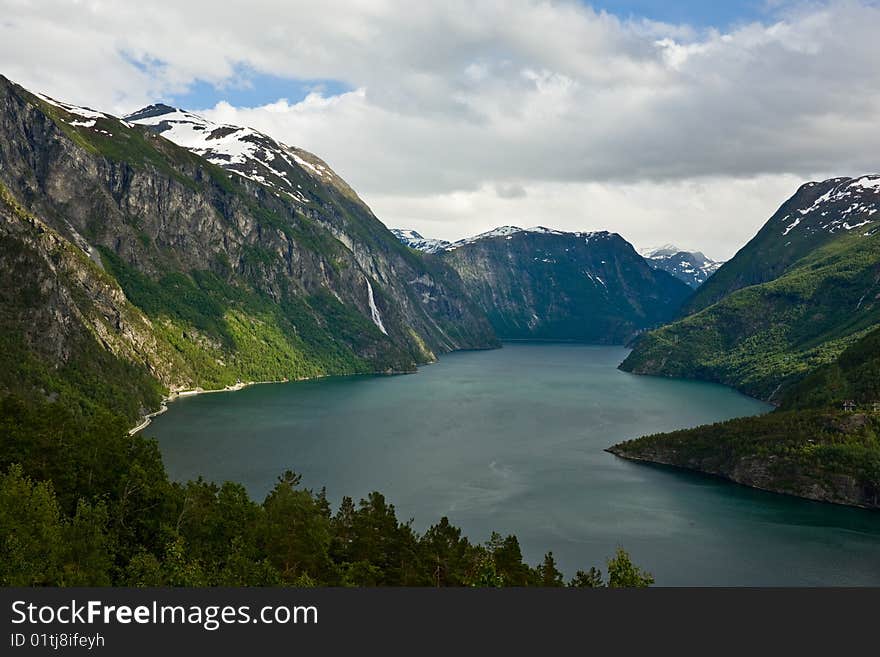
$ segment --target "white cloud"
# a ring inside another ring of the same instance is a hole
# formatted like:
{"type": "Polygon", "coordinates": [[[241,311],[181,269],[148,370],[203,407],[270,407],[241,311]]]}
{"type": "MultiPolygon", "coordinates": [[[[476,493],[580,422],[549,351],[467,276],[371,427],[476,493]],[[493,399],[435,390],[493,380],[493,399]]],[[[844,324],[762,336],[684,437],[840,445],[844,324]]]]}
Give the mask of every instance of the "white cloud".
{"type": "Polygon", "coordinates": [[[253,0],[246,6],[206,1],[133,3],[0,0],[0,57],[2,73],[34,89],[117,113],[151,102],[158,95],[179,92],[196,79],[228,84],[243,66],[262,73],[306,79],[338,79],[356,90],[330,99],[316,92],[297,104],[280,100],[252,109],[220,104],[206,112],[214,119],[249,125],[321,155],[364,196],[386,223],[407,223],[427,235],[456,238],[499,223],[538,223],[561,227],[614,229],[636,242],[685,241],[714,255],[726,255],[739,246],[802,179],[823,172],[844,175],[876,170],[880,139],[876,121],[880,107],[880,60],[875,42],[880,26],[880,10],[871,2],[785,3],[771,21],[741,25],[728,33],[641,21],[624,21],[572,1],[501,1],[426,3],[367,0],[325,3],[253,0]]]}
{"type": "Polygon", "coordinates": [[[461,226],[468,226],[467,234],[476,234],[500,225],[513,224],[523,227],[542,225],[569,230],[606,230],[619,233],[639,248],[671,242],[687,249],[699,250],[716,259],[727,259],[757,231],[782,202],[802,182],[799,176],[784,174],[745,179],[705,178],[697,180],[629,183],[536,183],[523,188],[523,195],[513,200],[501,197],[493,187],[485,186],[475,190],[432,195],[402,196],[397,194],[375,195],[370,198],[372,208],[389,226],[413,228],[422,234],[452,240],[462,237],[461,226]]]}

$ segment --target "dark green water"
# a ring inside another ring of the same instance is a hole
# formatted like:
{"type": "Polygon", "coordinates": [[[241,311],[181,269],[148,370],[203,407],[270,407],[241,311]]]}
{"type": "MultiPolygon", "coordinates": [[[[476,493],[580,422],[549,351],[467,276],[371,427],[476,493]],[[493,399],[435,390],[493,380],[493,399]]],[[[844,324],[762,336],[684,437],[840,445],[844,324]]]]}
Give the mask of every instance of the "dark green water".
{"type": "Polygon", "coordinates": [[[508,344],[502,350],[453,354],[411,376],[338,378],[312,382],[256,386],[237,392],[180,399],[146,431],[159,439],[170,476],[180,480],[197,477],[241,482],[260,500],[285,468],[299,471],[310,488],[326,485],[331,501],[380,489],[397,507],[400,518],[413,518],[420,531],[446,514],[473,540],[484,541],[492,530],[518,535],[528,561],[535,563],[551,548],[567,576],[579,568],[600,565],[621,544],[664,585],[880,585],[880,513],[819,504],[761,492],[706,477],[622,461],[602,449],[628,437],[764,412],[766,405],[716,385],[629,375],[615,369],[627,353],[624,348],[553,344],[508,344]]]}

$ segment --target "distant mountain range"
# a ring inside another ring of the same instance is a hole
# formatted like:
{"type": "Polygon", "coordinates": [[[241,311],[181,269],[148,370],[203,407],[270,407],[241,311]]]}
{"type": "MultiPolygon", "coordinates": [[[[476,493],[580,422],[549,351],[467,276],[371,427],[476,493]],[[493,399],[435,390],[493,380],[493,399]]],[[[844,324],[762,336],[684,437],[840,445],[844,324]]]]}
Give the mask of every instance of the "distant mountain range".
{"type": "Polygon", "coordinates": [[[430,254],[434,254],[444,250],[453,243],[445,240],[437,239],[425,238],[415,230],[403,229],[391,229],[391,231],[402,243],[411,248],[430,254]]]}
{"type": "MultiPolygon", "coordinates": [[[[639,252],[652,268],[668,272],[691,287],[696,288],[706,281],[723,263],[709,259],[702,252],[689,252],[670,244],[659,247],[647,249],[639,252]]],[[[522,232],[565,235],[567,232],[541,227],[523,229],[515,226],[503,226],[453,243],[447,240],[426,238],[416,231],[409,229],[392,229],[392,233],[403,243],[411,248],[427,253],[435,254],[454,249],[460,246],[472,243],[477,240],[499,236],[506,236],[522,232]]]]}
{"type": "Polygon", "coordinates": [[[437,240],[428,240],[412,230],[398,230],[394,233],[407,245],[433,254],[458,272],[474,302],[487,314],[495,330],[502,339],[541,339],[574,340],[601,343],[624,343],[640,332],[672,319],[690,292],[689,288],[671,275],[651,266],[619,235],[606,232],[568,232],[539,227],[525,229],[514,226],[503,226],[453,243],[437,240]]]}

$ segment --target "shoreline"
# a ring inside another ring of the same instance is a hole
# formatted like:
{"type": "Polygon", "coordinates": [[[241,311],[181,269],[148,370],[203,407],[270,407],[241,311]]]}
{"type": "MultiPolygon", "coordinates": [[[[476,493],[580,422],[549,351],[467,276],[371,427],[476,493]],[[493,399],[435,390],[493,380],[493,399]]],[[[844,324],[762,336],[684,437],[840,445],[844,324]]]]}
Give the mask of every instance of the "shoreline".
{"type": "Polygon", "coordinates": [[[333,377],[368,376],[386,376],[412,374],[416,373],[418,369],[411,371],[385,371],[363,372],[347,374],[325,374],[309,377],[302,377],[291,379],[252,381],[241,382],[218,389],[204,389],[200,387],[192,389],[184,389],[173,391],[161,400],[159,409],[143,415],[140,423],[128,430],[127,436],[132,436],[144,430],[150,425],[153,418],[163,414],[169,410],[169,404],[183,397],[190,397],[207,394],[234,392],[258,385],[293,383],[318,380],[333,377]]]}
{"type": "Polygon", "coordinates": [[[286,381],[266,381],[264,382],[242,382],[216,390],[206,390],[200,387],[193,389],[185,389],[171,392],[170,394],[162,399],[158,410],[145,414],[139,424],[128,430],[128,435],[133,436],[148,427],[151,423],[152,419],[168,411],[168,404],[182,397],[194,396],[204,394],[239,391],[246,387],[260,383],[282,383],[286,381]]]}
{"type": "Polygon", "coordinates": [[[825,504],[845,508],[858,509],[876,513],[880,511],[880,507],[841,499],[833,499],[815,494],[810,495],[780,486],[763,485],[756,482],[752,482],[720,472],[714,472],[709,470],[627,453],[617,444],[607,448],[603,451],[623,460],[644,465],[702,476],[745,488],[770,494],[783,496],[818,504],[825,504]]]}

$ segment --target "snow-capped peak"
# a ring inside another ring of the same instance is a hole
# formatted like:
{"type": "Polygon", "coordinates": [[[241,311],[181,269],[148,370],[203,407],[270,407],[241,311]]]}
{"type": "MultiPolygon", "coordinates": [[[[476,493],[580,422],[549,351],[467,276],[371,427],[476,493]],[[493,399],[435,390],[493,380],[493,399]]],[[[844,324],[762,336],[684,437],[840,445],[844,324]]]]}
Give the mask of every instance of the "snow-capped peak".
{"type": "Polygon", "coordinates": [[[662,246],[639,250],[639,254],[655,269],[660,269],[669,273],[683,281],[692,287],[697,287],[722,266],[723,262],[714,261],[708,258],[701,252],[690,252],[672,244],[666,244],[662,246]]]}
{"type": "Polygon", "coordinates": [[[680,248],[676,245],[669,243],[667,243],[660,246],[640,249],[638,251],[639,254],[646,258],[653,258],[667,256],[672,256],[678,253],[686,252],[684,249],[680,248]]]}
{"type": "Polygon", "coordinates": [[[446,249],[451,244],[447,240],[424,238],[421,234],[414,230],[408,229],[391,229],[391,232],[404,244],[414,249],[428,253],[437,253],[446,249]]]}
{"type": "Polygon", "coordinates": [[[474,243],[482,240],[503,237],[507,239],[512,239],[514,235],[526,233],[527,234],[556,235],[566,235],[589,240],[595,237],[606,237],[611,234],[605,231],[589,232],[583,232],[579,231],[573,232],[557,230],[541,226],[537,226],[525,229],[510,225],[506,225],[454,242],[446,250],[453,250],[461,246],[474,243]]]}
{"type": "Polygon", "coordinates": [[[278,193],[285,193],[300,203],[309,203],[303,189],[303,183],[309,184],[297,173],[304,172],[313,178],[325,183],[334,181],[335,176],[326,164],[310,153],[281,143],[262,133],[250,128],[224,124],[216,124],[196,114],[162,104],[156,104],[144,108],[126,117],[128,122],[145,126],[173,142],[205,158],[209,161],[241,176],[268,186],[278,193]]]}
{"type": "Polygon", "coordinates": [[[833,178],[820,183],[813,182],[802,185],[801,190],[807,190],[820,185],[827,190],[807,206],[794,209],[785,214],[778,220],[781,236],[788,236],[793,233],[814,234],[818,231],[836,232],[840,230],[850,231],[876,222],[878,217],[873,216],[880,210],[880,174],[872,174],[853,178],[833,178]]]}

